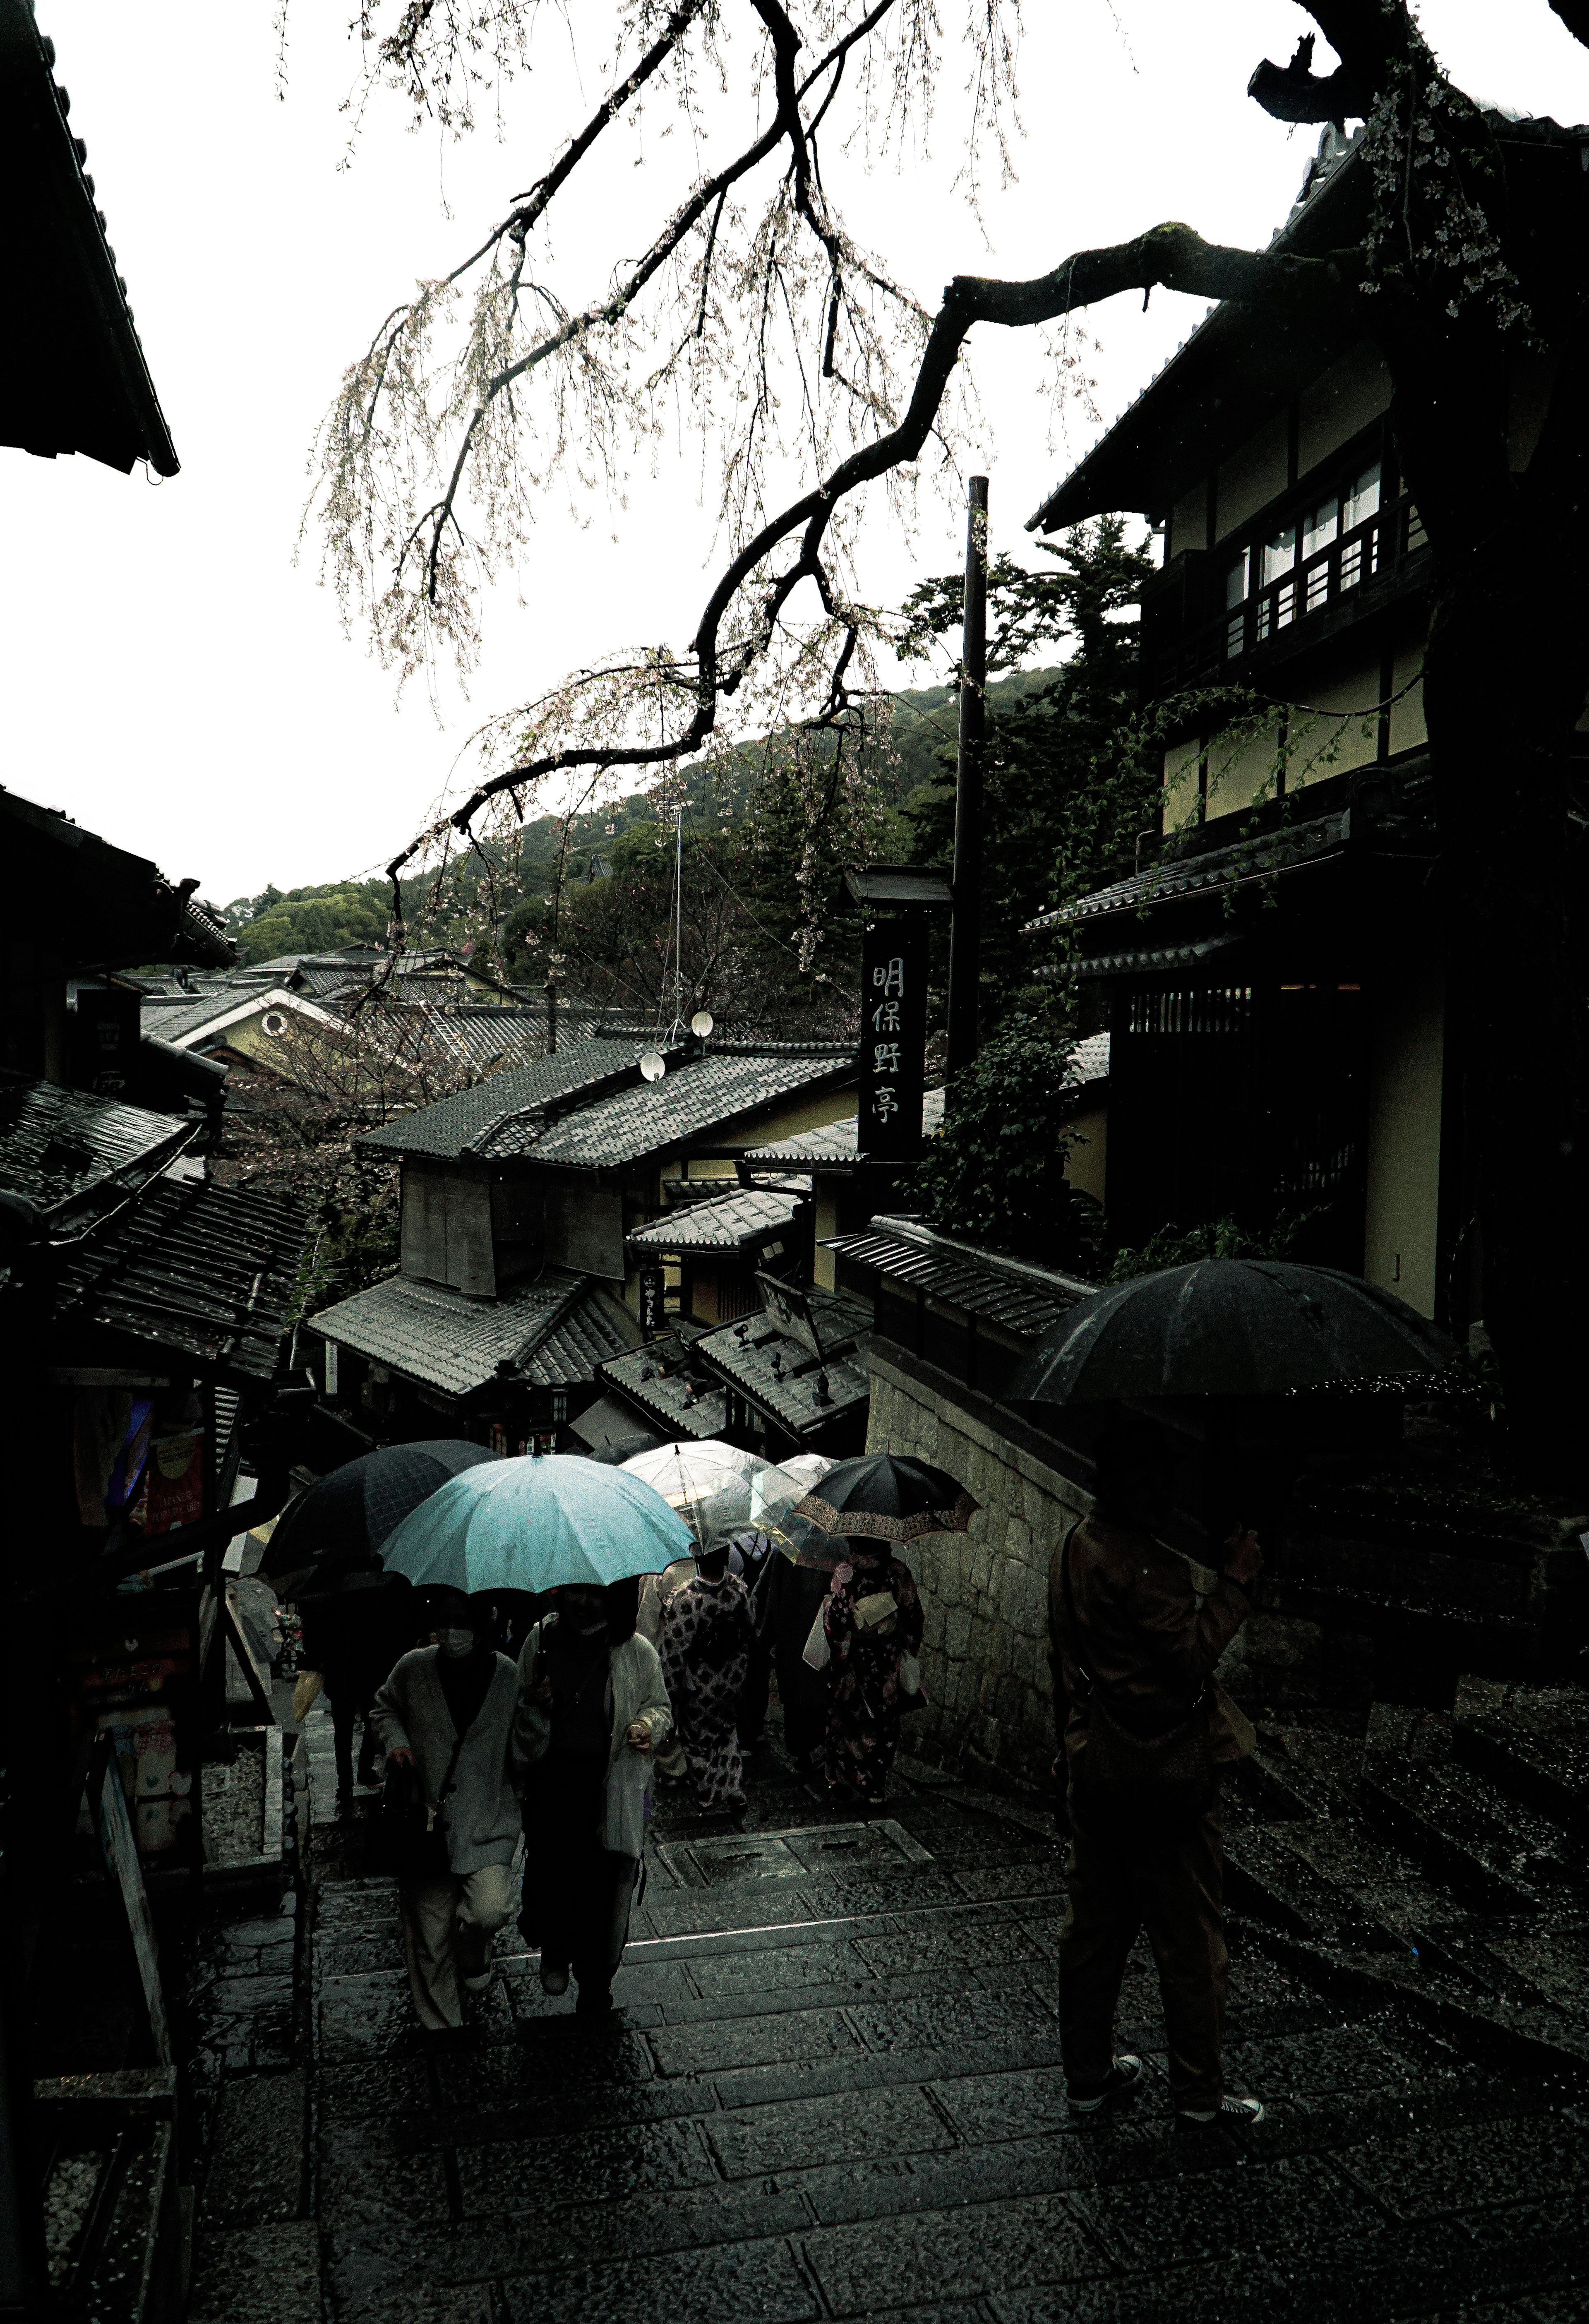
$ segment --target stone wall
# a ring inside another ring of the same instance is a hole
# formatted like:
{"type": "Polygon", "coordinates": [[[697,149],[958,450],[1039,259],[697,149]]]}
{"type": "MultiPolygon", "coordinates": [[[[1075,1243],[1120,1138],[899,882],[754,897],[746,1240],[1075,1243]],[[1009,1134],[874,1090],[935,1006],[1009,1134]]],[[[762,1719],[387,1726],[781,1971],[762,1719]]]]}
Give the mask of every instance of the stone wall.
{"type": "Polygon", "coordinates": [[[1048,1652],[1048,1569],[1051,1551],[1071,1522],[1091,1506],[1088,1494],[1001,1428],[996,1407],[883,1342],[873,1345],[868,1450],[917,1456],[949,1471],[981,1504],[966,1535],[929,1536],[901,1553],[917,1581],[924,1606],[923,1683],[931,1707],[906,1721],[904,1748],[929,1763],[996,1768],[1018,1783],[1044,1784],[1056,1750],[1048,1652]]]}

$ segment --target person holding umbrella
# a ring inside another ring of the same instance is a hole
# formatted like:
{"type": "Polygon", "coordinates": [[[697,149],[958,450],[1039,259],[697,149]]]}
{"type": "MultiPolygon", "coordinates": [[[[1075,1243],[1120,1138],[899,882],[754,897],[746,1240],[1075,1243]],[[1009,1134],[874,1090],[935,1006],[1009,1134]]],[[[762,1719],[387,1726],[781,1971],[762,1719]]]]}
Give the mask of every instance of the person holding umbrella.
{"type": "Polygon", "coordinates": [[[525,1699],[515,1729],[514,1766],[529,1803],[527,1904],[520,1923],[529,1941],[540,1941],[542,1987],[551,1995],[566,1992],[571,1970],[579,1982],[579,2008],[587,2014],[606,2012],[641,1867],[652,1750],[670,1732],[670,1714],[654,1647],[634,1634],[639,1577],[661,1571],[692,1548],[690,1533],[661,1494],[642,1479],[581,1457],[552,1455],[503,1460],[471,1469],[439,1489],[395,1532],[383,1550],[386,1566],[420,1584],[449,1583],[474,1592],[556,1591],[556,1610],[531,1628],[514,1674],[514,1692],[525,1699]]]}
{"type": "Polygon", "coordinates": [[[489,1984],[492,1939],[513,1915],[511,1868],[522,1822],[511,1758],[521,1680],[513,1665],[479,1637],[470,1600],[458,1590],[443,1588],[432,1599],[433,1643],[403,1655],[374,1697],[373,1721],[393,1782],[407,1769],[444,1829],[447,1870],[398,1880],[407,1968],[415,2010],[428,2032],[456,2028],[462,2022],[458,1978],[472,1990],[489,1984]]]}
{"type": "Polygon", "coordinates": [[[670,1708],[656,1649],[634,1630],[638,1582],[631,1578],[606,1587],[579,1586],[559,1590],[557,1607],[532,1628],[521,1656],[522,1702],[516,1738],[527,1807],[524,1902],[519,1926],[527,1941],[540,1944],[541,1989],[553,1997],[567,1992],[571,1973],[577,1985],[577,2015],[601,2016],[611,2012],[611,1983],[621,1963],[642,1858],[645,1804],[653,1753],[670,1731],[670,1708]]]}
{"type": "Polygon", "coordinates": [[[1237,1527],[1230,1536],[1224,1570],[1212,1578],[1163,1541],[1173,1474],[1163,1431],[1150,1418],[1127,1412],[1111,1420],[1097,1445],[1094,1511],[1066,1532],[1050,1562],[1049,1614],[1057,1700],[1067,1705],[1062,1744],[1070,1840],[1067,1905],[1059,1940],[1060,2032],[1068,2096],[1074,2113],[1090,2115],[1141,2080],[1141,2060],[1113,2052],[1114,2017],[1128,1954],[1144,1926],[1158,1965],[1168,2037],[1169,2084],[1179,2124],[1252,2126],[1264,2119],[1261,2102],[1224,2093],[1221,2046],[1228,1974],[1224,1920],[1219,1770],[1252,1748],[1252,1727],[1211,1677],[1215,1665],[1249,1612],[1248,1589],[1263,1559],[1254,1535],[1237,1527]]]}
{"type": "Polygon", "coordinates": [[[911,1457],[876,1453],[839,1463],[795,1505],[791,1515],[849,1540],[849,1559],[836,1568],[821,1618],[827,1658],[827,1782],[830,1796],[847,1804],[881,1805],[898,1747],[910,1667],[919,1654],[924,1618],[914,1578],[891,1547],[937,1532],[965,1529],[978,1504],[947,1474],[911,1457]]]}

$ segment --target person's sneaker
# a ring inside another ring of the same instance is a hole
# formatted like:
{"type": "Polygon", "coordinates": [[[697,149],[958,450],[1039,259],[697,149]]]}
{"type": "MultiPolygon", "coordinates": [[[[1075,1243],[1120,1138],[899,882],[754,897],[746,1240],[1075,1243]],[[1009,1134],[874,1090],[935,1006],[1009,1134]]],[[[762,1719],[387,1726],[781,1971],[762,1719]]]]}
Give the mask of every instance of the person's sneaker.
{"type": "Polygon", "coordinates": [[[477,1975],[466,1976],[462,1981],[466,1989],[473,1993],[479,1993],[487,1989],[493,1981],[494,1970],[488,1967],[485,1971],[477,1975]]]}
{"type": "Polygon", "coordinates": [[[560,1997],[568,1991],[569,1981],[568,1967],[550,1965],[543,1960],[540,1969],[540,1982],[544,1994],[551,1997],[560,1997]]]}
{"type": "Polygon", "coordinates": [[[1099,2086],[1067,2089],[1071,2113],[1084,2115],[1098,2111],[1109,2101],[1124,2095],[1138,2085],[1144,2071],[1141,2057],[1130,2053],[1115,2057],[1104,2082],[1099,2086]]]}
{"type": "Polygon", "coordinates": [[[1225,2096],[1217,2108],[1206,2110],[1178,2109],[1178,2127],[1199,2127],[1216,2124],[1223,2127],[1253,2127],[1265,2120],[1265,2107],[1257,2098],[1225,2096]]]}

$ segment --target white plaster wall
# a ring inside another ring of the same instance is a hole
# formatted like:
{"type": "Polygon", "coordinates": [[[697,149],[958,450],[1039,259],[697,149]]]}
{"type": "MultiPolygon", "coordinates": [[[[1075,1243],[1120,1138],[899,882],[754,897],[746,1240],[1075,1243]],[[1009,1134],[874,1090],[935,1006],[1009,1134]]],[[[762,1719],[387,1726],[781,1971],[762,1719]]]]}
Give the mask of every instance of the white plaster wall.
{"type": "Polygon", "coordinates": [[[1367,1278],[1393,1291],[1425,1315],[1433,1316],[1436,1299],[1444,1021],[1443,974],[1438,965],[1430,962],[1405,973],[1379,1000],[1372,1051],[1368,1134],[1364,1273],[1367,1278]]]}

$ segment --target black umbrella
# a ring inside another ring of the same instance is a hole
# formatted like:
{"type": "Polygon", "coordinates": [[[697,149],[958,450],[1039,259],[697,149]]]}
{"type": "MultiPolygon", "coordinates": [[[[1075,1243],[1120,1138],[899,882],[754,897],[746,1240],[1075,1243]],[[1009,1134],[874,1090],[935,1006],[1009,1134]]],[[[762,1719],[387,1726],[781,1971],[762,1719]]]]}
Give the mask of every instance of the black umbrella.
{"type": "Polygon", "coordinates": [[[275,1580],[328,1561],[334,1566],[366,1566],[401,1522],[450,1478],[476,1464],[498,1457],[478,1444],[461,1440],[439,1440],[376,1448],[322,1477],[289,1507],[274,1529],[261,1570],[275,1580]]]}
{"type": "Polygon", "coordinates": [[[828,1535],[873,1537],[903,1544],[932,1532],[965,1531],[979,1504],[946,1471],[910,1457],[877,1453],[841,1462],[821,1479],[819,1489],[796,1502],[790,1515],[806,1517],[828,1535]]]}
{"type": "Polygon", "coordinates": [[[1006,1392],[1008,1398],[1058,1404],[1203,1395],[1249,1397],[1400,1373],[1429,1373],[1449,1360],[1452,1344],[1434,1325],[1397,1296],[1342,1270],[1281,1261],[1212,1259],[1141,1277],[1085,1296],[1049,1331],[1016,1372],[1006,1392]]]}

